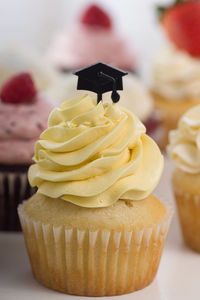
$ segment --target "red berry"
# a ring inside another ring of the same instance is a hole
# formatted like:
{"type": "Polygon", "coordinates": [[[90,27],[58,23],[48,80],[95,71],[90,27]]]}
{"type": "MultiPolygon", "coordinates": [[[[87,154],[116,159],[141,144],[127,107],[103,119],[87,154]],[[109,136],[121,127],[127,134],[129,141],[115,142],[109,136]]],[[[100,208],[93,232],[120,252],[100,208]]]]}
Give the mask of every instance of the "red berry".
{"type": "Polygon", "coordinates": [[[181,2],[172,7],[165,12],[162,18],[162,22],[170,40],[179,48],[186,51],[191,55],[196,56],[200,56],[200,2],[196,1],[189,1],[185,2],[181,2]]]}
{"type": "Polygon", "coordinates": [[[81,22],[86,25],[90,26],[101,27],[108,29],[110,29],[112,25],[109,17],[106,12],[102,10],[99,6],[95,5],[90,5],[84,13],[81,19],[81,22]]]}
{"type": "Polygon", "coordinates": [[[23,103],[28,103],[34,101],[37,91],[32,78],[30,74],[28,73],[23,72],[9,78],[6,82],[2,87],[0,93],[0,98],[3,102],[8,103],[16,103],[14,104],[23,103]]]}

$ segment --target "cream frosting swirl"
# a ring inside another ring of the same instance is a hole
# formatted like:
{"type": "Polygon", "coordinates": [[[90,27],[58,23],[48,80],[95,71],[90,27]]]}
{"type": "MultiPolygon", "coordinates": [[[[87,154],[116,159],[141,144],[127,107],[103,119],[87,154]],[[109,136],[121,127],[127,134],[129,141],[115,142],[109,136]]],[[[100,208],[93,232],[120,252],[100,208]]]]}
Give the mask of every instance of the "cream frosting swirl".
{"type": "Polygon", "coordinates": [[[177,167],[186,172],[194,174],[200,173],[200,105],[197,105],[185,113],[180,120],[178,125],[178,129],[170,132],[170,143],[168,147],[168,152],[174,161],[176,166],[177,167]]]}
{"type": "Polygon", "coordinates": [[[185,52],[181,51],[177,49],[172,46],[168,46],[162,51],[160,53],[155,60],[153,70],[153,87],[154,91],[170,100],[174,101],[178,101],[190,98],[195,99],[200,97],[200,60],[191,56],[185,52]]]}
{"type": "Polygon", "coordinates": [[[41,134],[40,139],[36,144],[34,159],[36,163],[29,168],[29,180],[31,185],[39,187],[37,192],[53,198],[62,198],[62,199],[84,207],[103,207],[111,205],[119,199],[130,200],[139,200],[143,199],[149,195],[158,183],[163,167],[163,158],[158,147],[152,139],[145,134],[145,127],[133,113],[115,104],[101,103],[97,104],[96,100],[87,95],[80,98],[69,100],[62,104],[59,108],[55,108],[50,115],[48,123],[48,128],[41,134]]]}

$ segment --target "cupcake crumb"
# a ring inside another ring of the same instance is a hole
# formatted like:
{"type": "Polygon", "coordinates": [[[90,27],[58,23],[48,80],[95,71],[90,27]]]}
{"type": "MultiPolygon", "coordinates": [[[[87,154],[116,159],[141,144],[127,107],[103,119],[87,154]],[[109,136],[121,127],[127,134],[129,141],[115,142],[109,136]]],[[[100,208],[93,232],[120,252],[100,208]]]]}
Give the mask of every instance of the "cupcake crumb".
{"type": "Polygon", "coordinates": [[[133,205],[132,201],[126,200],[124,201],[126,206],[133,207],[133,205]]]}

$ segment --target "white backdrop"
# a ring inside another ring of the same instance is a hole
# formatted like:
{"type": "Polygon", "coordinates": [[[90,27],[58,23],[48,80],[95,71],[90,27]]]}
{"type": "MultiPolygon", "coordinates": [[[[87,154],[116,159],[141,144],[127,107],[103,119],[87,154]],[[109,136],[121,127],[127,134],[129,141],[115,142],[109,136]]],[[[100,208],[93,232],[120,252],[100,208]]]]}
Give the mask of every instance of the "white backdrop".
{"type": "Polygon", "coordinates": [[[21,43],[35,48],[41,51],[45,51],[51,39],[52,34],[77,19],[84,6],[89,3],[98,3],[103,5],[113,17],[116,27],[124,34],[128,37],[140,63],[140,68],[143,74],[149,69],[149,64],[157,49],[159,49],[164,35],[160,28],[155,11],[156,4],[163,4],[170,3],[170,0],[95,0],[0,0],[0,48],[9,43],[21,43]]]}

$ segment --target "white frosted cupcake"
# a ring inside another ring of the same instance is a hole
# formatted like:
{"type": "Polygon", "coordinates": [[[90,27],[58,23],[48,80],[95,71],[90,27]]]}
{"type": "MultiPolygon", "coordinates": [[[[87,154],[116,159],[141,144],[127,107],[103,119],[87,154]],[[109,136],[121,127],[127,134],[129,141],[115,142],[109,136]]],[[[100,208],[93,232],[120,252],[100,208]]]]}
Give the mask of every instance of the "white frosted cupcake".
{"type": "Polygon", "coordinates": [[[164,131],[162,146],[167,146],[169,130],[175,129],[180,118],[188,109],[200,103],[200,59],[193,57],[186,52],[179,50],[171,45],[167,45],[164,50],[159,53],[154,62],[151,90],[155,105],[155,108],[159,111],[164,131]]]}
{"type": "Polygon", "coordinates": [[[168,151],[175,165],[175,168],[172,179],[174,194],[176,202],[182,231],[184,239],[187,245],[200,253],[200,188],[199,190],[200,182],[200,105],[192,108],[182,116],[178,124],[178,129],[171,132],[169,137],[170,143],[168,147],[168,151]]]}
{"type": "Polygon", "coordinates": [[[165,147],[168,142],[168,131],[176,128],[179,119],[188,109],[200,103],[200,41],[199,37],[200,27],[199,17],[200,5],[199,1],[175,1],[171,4],[158,7],[160,23],[162,26],[166,35],[167,39],[171,44],[166,45],[164,51],[161,51],[154,64],[152,91],[156,107],[160,112],[163,123],[164,132],[162,146],[165,147]]]}

